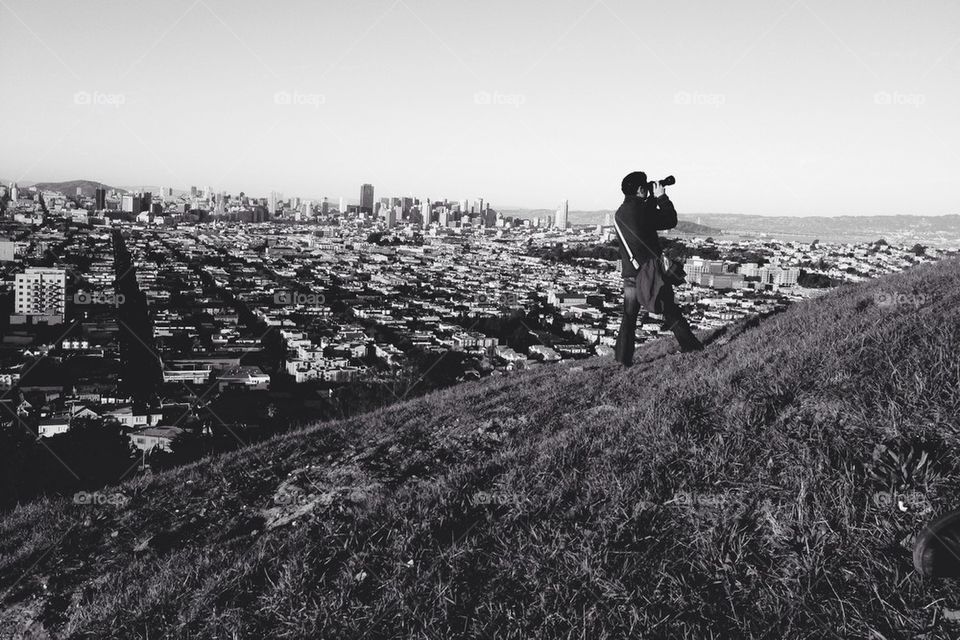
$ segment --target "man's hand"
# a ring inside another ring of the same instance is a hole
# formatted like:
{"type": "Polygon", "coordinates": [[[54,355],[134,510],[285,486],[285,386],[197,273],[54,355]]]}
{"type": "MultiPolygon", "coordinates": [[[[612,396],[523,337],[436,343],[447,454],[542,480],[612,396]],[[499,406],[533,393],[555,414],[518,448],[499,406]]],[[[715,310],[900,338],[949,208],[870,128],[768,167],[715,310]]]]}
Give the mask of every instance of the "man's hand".
{"type": "Polygon", "coordinates": [[[665,188],[657,182],[653,182],[652,187],[653,197],[658,198],[665,195],[665,188]]]}

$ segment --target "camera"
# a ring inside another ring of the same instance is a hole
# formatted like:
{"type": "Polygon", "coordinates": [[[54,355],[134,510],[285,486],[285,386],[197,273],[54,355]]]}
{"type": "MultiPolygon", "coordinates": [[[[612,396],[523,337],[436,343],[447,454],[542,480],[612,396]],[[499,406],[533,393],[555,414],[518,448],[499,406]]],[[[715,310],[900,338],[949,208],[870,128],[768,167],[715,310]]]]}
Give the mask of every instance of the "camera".
{"type": "Polygon", "coordinates": [[[655,184],[659,184],[662,187],[670,186],[675,184],[676,180],[673,175],[669,175],[663,179],[656,181],[652,181],[647,183],[645,189],[647,193],[652,193],[653,187],[655,184]]]}

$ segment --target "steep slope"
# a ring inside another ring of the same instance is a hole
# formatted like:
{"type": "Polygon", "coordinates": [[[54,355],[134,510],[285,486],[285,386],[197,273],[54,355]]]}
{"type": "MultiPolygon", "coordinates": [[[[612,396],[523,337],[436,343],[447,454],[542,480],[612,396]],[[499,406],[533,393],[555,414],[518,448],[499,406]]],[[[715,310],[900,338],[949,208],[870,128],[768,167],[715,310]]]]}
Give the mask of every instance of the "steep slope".
{"type": "Polygon", "coordinates": [[[910,568],[909,539],[933,513],[960,506],[960,261],[954,260],[837,291],[794,307],[697,354],[664,354],[662,344],[640,352],[648,361],[626,371],[602,359],[459,386],[346,421],[325,424],[182,469],[125,484],[81,505],[58,499],[23,507],[0,520],[0,627],[12,637],[242,637],[391,638],[400,637],[689,637],[947,637],[957,632],[951,611],[960,607],[956,585],[922,581],[910,568]]]}

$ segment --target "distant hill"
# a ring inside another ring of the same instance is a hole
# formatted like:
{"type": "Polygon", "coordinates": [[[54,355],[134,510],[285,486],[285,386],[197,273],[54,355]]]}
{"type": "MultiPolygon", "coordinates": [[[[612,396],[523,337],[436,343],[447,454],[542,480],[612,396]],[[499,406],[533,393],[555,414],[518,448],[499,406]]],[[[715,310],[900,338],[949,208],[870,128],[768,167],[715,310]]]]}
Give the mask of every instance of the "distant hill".
{"type": "Polygon", "coordinates": [[[88,180],[71,180],[73,181],[55,182],[39,182],[34,185],[38,191],[56,191],[68,196],[76,195],[76,191],[78,187],[82,189],[82,195],[93,197],[97,188],[103,187],[108,190],[115,189],[125,192],[127,190],[120,188],[112,187],[99,182],[88,180]]]}
{"type": "Polygon", "coordinates": [[[673,229],[662,232],[666,235],[673,233],[682,233],[703,236],[718,236],[723,233],[720,229],[700,224],[687,220],[678,220],[677,226],[673,229]]]}
{"type": "Polygon", "coordinates": [[[596,359],[468,383],[353,418],[326,423],[165,473],[136,478],[80,502],[59,498],[23,506],[0,518],[0,627],[14,637],[185,637],[383,638],[874,637],[955,637],[955,623],[936,604],[957,608],[955,581],[920,580],[912,571],[908,540],[932,515],[960,505],[960,434],[956,422],[960,392],[960,261],[953,260],[835,290],[760,322],[750,321],[721,334],[700,354],[676,354],[672,339],[641,346],[634,369],[623,370],[610,360],[596,359]]]}

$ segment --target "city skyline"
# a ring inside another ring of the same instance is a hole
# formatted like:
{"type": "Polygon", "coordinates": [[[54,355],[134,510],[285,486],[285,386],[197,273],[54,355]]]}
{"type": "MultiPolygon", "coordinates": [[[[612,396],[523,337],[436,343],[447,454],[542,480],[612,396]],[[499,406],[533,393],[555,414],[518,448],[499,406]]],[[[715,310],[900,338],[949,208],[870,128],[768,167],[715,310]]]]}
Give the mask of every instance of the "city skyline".
{"type": "Polygon", "coordinates": [[[0,5],[0,46],[8,87],[16,91],[0,127],[5,149],[0,175],[19,182],[74,180],[93,175],[111,185],[209,183],[228,191],[300,193],[305,197],[354,194],[357,183],[369,182],[388,193],[479,194],[507,208],[552,208],[561,196],[586,211],[617,207],[620,177],[642,168],[652,177],[675,173],[679,183],[670,190],[681,213],[720,212],[773,215],[950,214],[960,210],[952,186],[960,127],[952,116],[960,102],[960,89],[952,79],[960,66],[959,7],[947,2],[928,3],[922,11],[903,12],[897,4],[832,4],[809,0],[712,6],[637,7],[612,0],[551,4],[547,12],[535,3],[498,8],[398,0],[347,6],[297,5],[289,11],[209,0],[149,6],[54,2],[36,6],[17,0],[0,5]],[[81,38],[93,32],[109,38],[81,38]]]}

